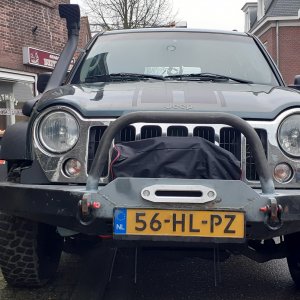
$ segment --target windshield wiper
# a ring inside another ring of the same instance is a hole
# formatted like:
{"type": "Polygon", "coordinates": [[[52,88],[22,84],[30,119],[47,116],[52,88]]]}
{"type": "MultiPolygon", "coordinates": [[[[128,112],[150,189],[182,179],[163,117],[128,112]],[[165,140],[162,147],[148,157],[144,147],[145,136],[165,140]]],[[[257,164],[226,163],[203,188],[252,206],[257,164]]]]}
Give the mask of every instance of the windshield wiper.
{"type": "Polygon", "coordinates": [[[176,79],[185,80],[190,78],[191,79],[199,80],[204,81],[226,81],[230,80],[235,81],[241,83],[250,84],[254,82],[238,78],[222,75],[211,73],[192,73],[190,74],[180,74],[165,76],[165,78],[176,79]]]}
{"type": "Polygon", "coordinates": [[[166,80],[163,76],[147,74],[137,73],[110,73],[112,74],[97,75],[89,76],[85,78],[85,83],[97,82],[101,81],[103,82],[122,81],[133,81],[149,79],[162,80],[166,80]]]}

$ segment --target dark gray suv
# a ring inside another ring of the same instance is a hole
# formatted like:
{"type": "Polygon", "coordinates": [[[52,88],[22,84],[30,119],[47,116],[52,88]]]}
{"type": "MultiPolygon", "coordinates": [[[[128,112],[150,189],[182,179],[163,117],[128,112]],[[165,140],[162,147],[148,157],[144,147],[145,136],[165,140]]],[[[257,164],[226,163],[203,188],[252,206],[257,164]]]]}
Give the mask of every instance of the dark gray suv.
{"type": "Polygon", "coordinates": [[[196,249],[200,254],[217,248],[225,259],[232,253],[239,253],[259,262],[286,257],[294,282],[300,286],[300,98],[298,90],[286,87],[276,66],[258,39],[246,33],[196,30],[170,28],[111,31],[96,35],[78,59],[73,69],[65,80],[65,76],[77,45],[79,25],[79,11],[77,6],[61,5],[60,10],[61,16],[67,19],[69,39],[57,65],[46,86],[39,82],[39,89],[45,92],[24,105],[23,113],[29,117],[29,121],[15,124],[7,129],[3,138],[0,158],[7,161],[8,168],[6,180],[0,183],[0,265],[4,276],[9,283],[16,286],[37,286],[46,282],[55,273],[63,247],[76,240],[76,245],[91,244],[110,238],[116,247],[158,247],[196,249]]]}

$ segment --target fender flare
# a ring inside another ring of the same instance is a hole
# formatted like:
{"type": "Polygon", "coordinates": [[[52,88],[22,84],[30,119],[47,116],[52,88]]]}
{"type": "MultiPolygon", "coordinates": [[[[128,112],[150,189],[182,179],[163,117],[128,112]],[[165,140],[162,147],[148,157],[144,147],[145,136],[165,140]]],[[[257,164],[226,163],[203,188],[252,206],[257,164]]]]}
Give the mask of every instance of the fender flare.
{"type": "Polygon", "coordinates": [[[19,122],[12,125],[7,128],[3,137],[1,141],[0,159],[7,160],[7,161],[12,160],[27,160],[32,161],[32,158],[28,152],[27,141],[28,122],[19,122]]]}

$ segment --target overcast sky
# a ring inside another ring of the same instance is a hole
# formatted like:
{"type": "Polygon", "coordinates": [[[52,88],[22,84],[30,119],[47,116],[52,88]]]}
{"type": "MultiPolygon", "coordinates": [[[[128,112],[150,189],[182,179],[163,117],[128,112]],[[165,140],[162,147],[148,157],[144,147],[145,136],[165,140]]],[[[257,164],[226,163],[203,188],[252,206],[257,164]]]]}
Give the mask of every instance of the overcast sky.
{"type": "MultiPolygon", "coordinates": [[[[240,0],[173,0],[173,8],[174,12],[178,11],[177,18],[178,20],[187,21],[188,28],[220,29],[229,30],[233,30],[244,31],[244,14],[241,9],[245,3],[250,1],[240,0]]],[[[76,3],[80,5],[84,4],[84,0],[71,0],[71,3],[76,3]]]]}

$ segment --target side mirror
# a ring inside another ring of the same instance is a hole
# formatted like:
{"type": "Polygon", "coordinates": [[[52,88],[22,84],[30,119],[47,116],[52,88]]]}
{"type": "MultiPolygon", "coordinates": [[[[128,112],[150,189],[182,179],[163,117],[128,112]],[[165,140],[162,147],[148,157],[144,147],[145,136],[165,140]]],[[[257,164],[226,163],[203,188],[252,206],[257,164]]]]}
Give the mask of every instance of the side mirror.
{"type": "Polygon", "coordinates": [[[300,75],[296,75],[294,81],[294,85],[296,85],[300,86],[300,75]]]}
{"type": "Polygon", "coordinates": [[[46,72],[44,73],[38,74],[37,85],[37,89],[39,93],[43,93],[44,92],[50,78],[52,73],[50,72],[46,72]]]}
{"type": "Polygon", "coordinates": [[[294,85],[289,85],[290,88],[294,88],[295,89],[300,90],[300,75],[296,75],[294,81],[294,85]]]}

